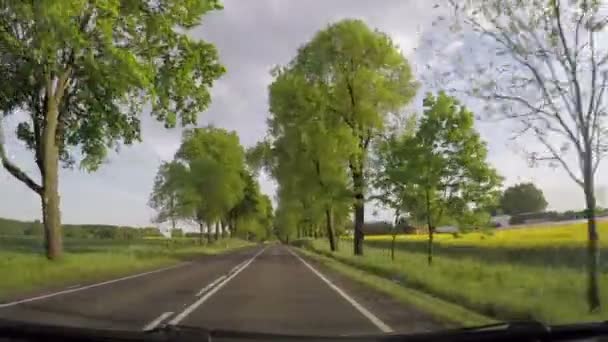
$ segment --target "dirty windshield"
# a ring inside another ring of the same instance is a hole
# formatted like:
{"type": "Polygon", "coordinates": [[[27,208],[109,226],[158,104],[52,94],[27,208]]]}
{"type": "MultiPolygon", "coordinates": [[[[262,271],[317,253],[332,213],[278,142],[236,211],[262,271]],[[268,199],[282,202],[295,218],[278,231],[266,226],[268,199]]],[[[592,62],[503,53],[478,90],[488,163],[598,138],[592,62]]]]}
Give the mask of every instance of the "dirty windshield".
{"type": "Polygon", "coordinates": [[[477,327],[497,322],[534,321],[549,325],[599,322],[608,318],[608,205],[606,156],[608,145],[608,4],[598,0],[314,0],[87,0],[26,1],[2,0],[0,16],[0,321],[124,331],[155,331],[174,327],[319,336],[435,332],[458,327],[477,327]]]}

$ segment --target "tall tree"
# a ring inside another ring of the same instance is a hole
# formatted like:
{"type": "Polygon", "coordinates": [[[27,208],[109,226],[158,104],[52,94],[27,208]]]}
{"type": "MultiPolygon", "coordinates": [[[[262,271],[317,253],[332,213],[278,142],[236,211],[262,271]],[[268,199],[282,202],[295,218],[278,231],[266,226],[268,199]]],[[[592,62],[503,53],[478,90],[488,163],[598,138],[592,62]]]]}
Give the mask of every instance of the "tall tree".
{"type": "Polygon", "coordinates": [[[595,176],[601,160],[608,152],[605,90],[608,85],[608,47],[602,43],[607,37],[608,14],[602,10],[603,2],[594,0],[533,0],[529,1],[509,0],[471,1],[463,2],[450,0],[456,15],[458,27],[481,35],[477,51],[487,57],[474,62],[461,63],[459,75],[467,76],[461,84],[469,84],[468,92],[487,101],[490,111],[494,107],[503,118],[510,119],[522,125],[520,133],[532,134],[540,144],[540,148],[529,152],[533,162],[548,162],[563,169],[582,189],[586,203],[588,243],[588,275],[587,298],[590,310],[598,309],[600,305],[598,278],[599,256],[599,239],[595,216],[595,176]]]}
{"type": "Polygon", "coordinates": [[[532,183],[520,183],[506,189],[503,193],[500,199],[500,206],[505,214],[509,215],[513,215],[525,213],[540,212],[546,209],[548,203],[546,201],[543,192],[532,183]]]}
{"type": "Polygon", "coordinates": [[[47,255],[51,260],[60,257],[62,248],[58,173],[59,161],[70,167],[81,156],[80,165],[90,171],[97,169],[109,148],[141,140],[139,119],[143,104],[151,103],[151,115],[169,127],[175,126],[178,120],[184,125],[196,123],[197,114],[206,109],[210,101],[208,89],[224,71],[213,45],[189,38],[187,31],[199,25],[203,14],[222,7],[218,1],[137,0],[129,1],[82,0],[38,1],[7,0],[2,2],[0,17],[0,75],[3,80],[0,104],[1,115],[8,115],[20,110],[29,114],[28,120],[19,123],[16,134],[33,153],[41,176],[39,183],[10,160],[2,147],[0,157],[6,170],[41,197],[47,255]],[[71,154],[71,147],[78,147],[78,154],[71,154]]]}
{"type": "Polygon", "coordinates": [[[409,102],[415,93],[416,86],[413,81],[410,66],[397,47],[386,34],[370,29],[363,21],[348,19],[335,23],[318,32],[311,41],[299,49],[298,54],[289,67],[302,74],[306,86],[315,88],[327,122],[348,132],[347,141],[351,152],[347,157],[352,187],[351,191],[354,204],[355,227],[354,254],[359,255],[363,253],[363,232],[365,195],[367,186],[365,174],[368,163],[367,157],[371,142],[383,129],[389,114],[397,112],[409,102]]]}
{"type": "Polygon", "coordinates": [[[245,181],[242,176],[245,168],[245,152],[236,133],[222,129],[209,126],[188,130],[184,134],[182,143],[176,155],[176,161],[185,163],[189,170],[189,186],[184,196],[190,215],[198,222],[202,232],[203,225],[207,226],[208,237],[211,238],[210,230],[213,224],[226,217],[227,213],[244,198],[245,181]]]}
{"type": "Polygon", "coordinates": [[[275,80],[270,87],[270,134],[274,139],[274,151],[282,151],[276,155],[277,168],[275,174],[279,183],[291,182],[298,197],[313,197],[317,200],[306,207],[311,211],[313,206],[323,211],[326,231],[331,250],[335,251],[337,247],[334,225],[336,208],[349,202],[347,169],[348,155],[352,152],[347,141],[350,137],[349,133],[338,120],[327,117],[328,112],[320,88],[308,84],[298,69],[274,70],[275,80]]]}
{"type": "Polygon", "coordinates": [[[160,223],[170,221],[172,230],[176,230],[176,223],[183,215],[183,211],[181,199],[182,192],[187,184],[188,171],[183,164],[172,161],[162,163],[155,178],[152,192],[149,201],[149,206],[157,211],[154,221],[160,223]]]}
{"type": "Polygon", "coordinates": [[[498,199],[498,188],[502,179],[486,161],[487,149],[474,127],[474,119],[473,114],[451,97],[441,92],[436,96],[429,94],[424,98],[424,112],[414,135],[400,140],[391,146],[393,160],[387,171],[388,179],[395,183],[407,185],[408,197],[404,204],[411,216],[417,219],[426,221],[428,232],[428,263],[432,264],[433,250],[433,238],[436,225],[448,216],[455,218],[460,225],[483,224],[479,220],[482,216],[481,210],[498,199]]]}

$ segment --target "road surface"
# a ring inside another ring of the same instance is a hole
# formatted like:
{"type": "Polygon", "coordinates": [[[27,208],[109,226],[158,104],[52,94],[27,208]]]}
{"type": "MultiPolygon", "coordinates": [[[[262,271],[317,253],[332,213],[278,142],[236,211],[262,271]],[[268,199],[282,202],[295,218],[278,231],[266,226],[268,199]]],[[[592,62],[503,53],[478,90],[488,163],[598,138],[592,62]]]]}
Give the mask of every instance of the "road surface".
{"type": "Polygon", "coordinates": [[[295,250],[281,245],[252,247],[221,255],[207,257],[163,269],[101,283],[81,285],[0,304],[0,318],[63,325],[109,329],[144,330],[167,324],[223,329],[277,333],[346,335],[391,332],[417,332],[441,329],[442,325],[428,315],[350,280],[299,254],[295,250]]]}

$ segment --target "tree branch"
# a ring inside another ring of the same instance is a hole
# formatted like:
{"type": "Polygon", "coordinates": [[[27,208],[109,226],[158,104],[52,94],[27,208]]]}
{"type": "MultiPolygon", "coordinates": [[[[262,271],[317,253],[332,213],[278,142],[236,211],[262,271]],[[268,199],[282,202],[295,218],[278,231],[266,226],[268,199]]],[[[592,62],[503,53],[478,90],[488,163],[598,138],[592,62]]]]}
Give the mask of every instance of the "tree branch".
{"type": "Polygon", "coordinates": [[[559,162],[568,174],[579,186],[583,187],[584,185],[583,181],[576,177],[569,166],[563,159],[559,154],[548,142],[543,136],[542,132],[535,128],[535,133],[540,142],[550,151],[552,157],[548,158],[538,158],[535,160],[555,160],[559,162]]]}
{"type": "Polygon", "coordinates": [[[0,158],[4,167],[9,173],[22,182],[31,189],[38,194],[42,194],[42,187],[39,185],[17,166],[11,162],[6,154],[4,147],[4,141],[3,128],[1,124],[1,116],[0,118],[0,158]]]}

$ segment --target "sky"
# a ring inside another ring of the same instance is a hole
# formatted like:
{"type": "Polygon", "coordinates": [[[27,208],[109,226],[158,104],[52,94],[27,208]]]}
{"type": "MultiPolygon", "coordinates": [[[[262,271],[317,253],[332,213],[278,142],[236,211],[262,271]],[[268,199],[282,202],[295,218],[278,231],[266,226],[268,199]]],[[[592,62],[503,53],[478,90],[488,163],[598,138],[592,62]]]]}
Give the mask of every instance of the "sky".
{"type": "MultiPolygon", "coordinates": [[[[212,124],[238,132],[242,145],[251,146],[265,137],[268,112],[267,86],[273,81],[269,71],[275,66],[287,63],[295,56],[298,47],[310,40],[315,32],[333,22],[346,18],[357,18],[365,21],[369,26],[389,34],[412,64],[417,76],[424,72],[422,66],[429,61],[429,50],[421,41],[441,34],[431,23],[441,9],[434,8],[434,1],[422,0],[385,0],[381,2],[369,0],[225,0],[223,10],[211,13],[203,17],[202,24],[190,33],[192,37],[209,41],[218,47],[221,62],[227,67],[227,73],[212,87],[212,105],[199,116],[199,125],[212,124]]],[[[62,218],[65,223],[96,223],[139,226],[149,225],[154,213],[147,205],[155,174],[161,162],[172,158],[180,143],[181,128],[166,130],[146,113],[142,113],[142,128],[143,142],[132,146],[122,146],[118,152],[112,152],[102,167],[96,173],[87,173],[78,169],[60,171],[60,191],[62,204],[62,218]]],[[[583,192],[562,170],[545,167],[530,168],[523,153],[524,147],[535,143],[532,139],[512,140],[513,128],[508,123],[478,122],[477,127],[483,139],[488,143],[489,161],[505,178],[505,186],[525,181],[534,182],[545,194],[550,209],[562,210],[583,208],[583,192]]],[[[38,196],[0,167],[0,217],[28,220],[40,219],[40,201],[38,196]]],[[[14,114],[4,121],[4,130],[7,151],[11,158],[35,179],[39,178],[32,156],[16,138],[14,132],[17,123],[23,119],[23,114],[14,114]]],[[[276,186],[269,177],[260,175],[261,190],[273,197],[276,186]]],[[[599,176],[597,182],[601,191],[598,197],[600,204],[606,205],[603,190],[608,178],[599,176]]],[[[462,42],[455,40],[439,48],[445,52],[460,46],[462,42]]],[[[411,108],[419,108],[420,95],[411,108]]],[[[371,206],[367,211],[368,215],[377,210],[371,206]]],[[[432,63],[443,63],[440,59],[432,63]]]]}

